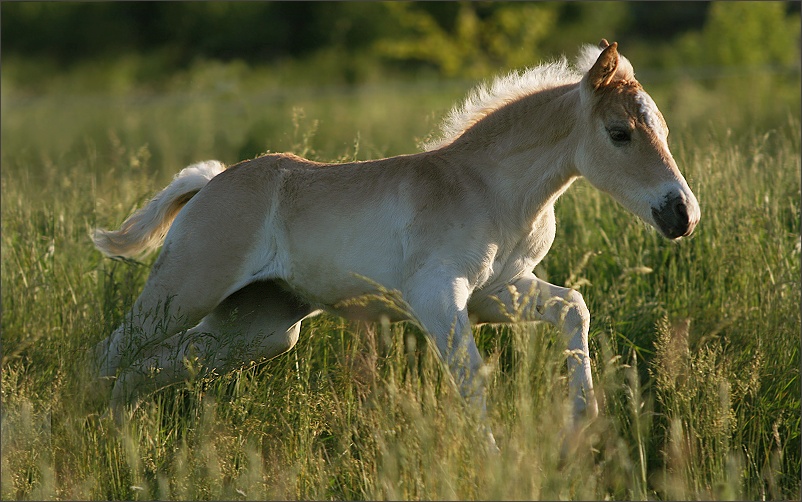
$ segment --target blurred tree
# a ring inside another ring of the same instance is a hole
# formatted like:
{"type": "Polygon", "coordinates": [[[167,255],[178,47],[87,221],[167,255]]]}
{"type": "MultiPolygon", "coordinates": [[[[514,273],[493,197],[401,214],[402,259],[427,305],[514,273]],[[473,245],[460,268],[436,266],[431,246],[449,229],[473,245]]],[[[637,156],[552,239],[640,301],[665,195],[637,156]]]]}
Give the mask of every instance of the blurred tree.
{"type": "Polygon", "coordinates": [[[799,92],[800,25],[799,3],[762,1],[744,1],[740,2],[712,2],[701,31],[691,31],[658,48],[653,46],[652,53],[660,57],[663,67],[676,70],[665,74],[671,84],[666,100],[673,116],[688,122],[711,116],[727,116],[728,126],[737,129],[741,123],[762,129],[779,127],[775,118],[798,114],[799,92]],[[789,108],[789,103],[797,103],[797,108],[789,108]],[[728,113],[728,109],[737,109],[737,113],[728,113]]]}
{"type": "Polygon", "coordinates": [[[365,69],[392,61],[403,70],[428,66],[447,76],[478,76],[507,67],[521,67],[575,48],[579,43],[595,43],[603,37],[620,41],[626,53],[653,67],[770,64],[790,65],[799,60],[799,2],[338,2],[275,2],[0,2],[0,46],[3,54],[50,61],[57,68],[100,58],[112,60],[132,53],[149,62],[153,74],[187,66],[199,59],[239,60],[259,64],[294,58],[308,59],[310,65],[333,57],[331,68],[342,67],[356,79],[369,72],[365,69]],[[654,49],[662,45],[671,48],[664,52],[654,49]]]}
{"type": "Polygon", "coordinates": [[[598,43],[603,37],[613,41],[618,41],[627,46],[626,39],[631,23],[631,4],[627,2],[618,2],[600,1],[598,2],[566,2],[557,4],[559,14],[555,22],[556,26],[548,38],[544,40],[543,48],[546,53],[557,54],[565,52],[567,48],[573,52],[580,44],[591,43],[598,43]]]}
{"type": "Polygon", "coordinates": [[[49,58],[65,66],[86,59],[107,58],[131,52],[168,52],[174,65],[185,66],[197,58],[240,59],[249,62],[266,62],[285,57],[303,57],[316,50],[342,44],[351,49],[368,46],[378,36],[393,33],[394,22],[380,3],[321,2],[1,2],[0,7],[0,33],[3,53],[49,58]]]}
{"type": "Polygon", "coordinates": [[[715,2],[711,5],[706,22],[702,31],[688,33],[680,39],[679,50],[675,52],[680,59],[675,64],[685,66],[727,66],[798,65],[800,54],[800,17],[798,9],[789,13],[786,2],[745,1],[743,2],[715,2]]]}
{"type": "Polygon", "coordinates": [[[517,67],[531,64],[540,58],[540,43],[554,28],[556,16],[556,5],[543,3],[505,3],[476,5],[468,2],[459,2],[452,26],[445,26],[437,20],[435,15],[418,4],[398,2],[385,4],[388,10],[407,32],[401,37],[385,37],[375,44],[376,51],[379,55],[393,59],[421,61],[433,65],[445,76],[463,76],[474,77],[486,75],[490,69],[517,67]]]}
{"type": "Polygon", "coordinates": [[[153,25],[158,19],[159,4],[147,2],[138,5],[132,2],[106,3],[38,2],[1,2],[0,7],[0,32],[2,51],[40,57],[47,57],[63,64],[68,64],[91,55],[121,53],[133,50],[141,46],[156,43],[162,38],[153,25]]]}
{"type": "Polygon", "coordinates": [[[655,43],[665,42],[689,31],[698,31],[703,27],[711,1],[645,1],[628,2],[629,17],[625,29],[627,39],[638,40],[645,40],[655,43]]]}
{"type": "Polygon", "coordinates": [[[719,63],[726,65],[774,64],[788,65],[799,61],[799,37],[800,33],[799,14],[786,15],[785,6],[782,2],[741,2],[729,5],[714,3],[711,7],[708,23],[705,27],[703,34],[707,41],[708,55],[719,63]]]}

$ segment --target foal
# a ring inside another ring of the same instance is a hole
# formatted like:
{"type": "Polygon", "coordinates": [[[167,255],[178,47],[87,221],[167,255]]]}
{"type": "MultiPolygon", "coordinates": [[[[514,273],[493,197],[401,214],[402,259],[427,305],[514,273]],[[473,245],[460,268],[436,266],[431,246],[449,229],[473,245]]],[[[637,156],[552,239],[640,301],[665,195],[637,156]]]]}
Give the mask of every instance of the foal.
{"type": "Polygon", "coordinates": [[[446,121],[443,139],[419,153],[366,162],[319,164],[288,154],[267,155],[226,168],[216,160],[197,164],[180,171],[172,183],[114,231],[95,231],[95,245],[108,256],[132,256],[165,243],[144,288],[126,321],[95,349],[101,377],[116,377],[110,402],[117,418],[123,405],[139,400],[143,394],[188,377],[185,358],[197,355],[207,371],[225,372],[246,362],[267,359],[291,349],[297,341],[302,320],[324,310],[351,318],[413,320],[430,336],[464,398],[481,414],[486,412],[482,363],[469,326],[473,324],[544,320],[559,327],[575,356],[568,359],[574,416],[597,416],[588,349],[589,312],[580,293],[539,280],[532,271],[550,249],[555,235],[554,201],[581,175],[669,239],[690,235],[701,216],[698,204],[668,149],[666,121],[635,78],[631,63],[617,53],[617,44],[603,41],[599,47],[585,46],[575,68],[563,60],[497,79],[490,87],[480,87],[446,121]],[[406,308],[400,309],[374,299],[387,290],[400,294],[406,308]]]}

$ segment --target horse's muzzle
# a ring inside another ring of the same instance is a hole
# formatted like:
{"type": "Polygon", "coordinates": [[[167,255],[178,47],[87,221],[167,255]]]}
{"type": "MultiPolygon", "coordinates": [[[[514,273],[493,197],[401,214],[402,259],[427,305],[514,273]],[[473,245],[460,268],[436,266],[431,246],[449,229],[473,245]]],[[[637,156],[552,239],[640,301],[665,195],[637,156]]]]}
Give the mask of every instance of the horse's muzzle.
{"type": "Polygon", "coordinates": [[[699,220],[699,208],[695,201],[690,201],[680,193],[668,195],[666,201],[658,208],[652,208],[652,216],[658,228],[664,236],[670,239],[676,239],[691,234],[699,220]]]}

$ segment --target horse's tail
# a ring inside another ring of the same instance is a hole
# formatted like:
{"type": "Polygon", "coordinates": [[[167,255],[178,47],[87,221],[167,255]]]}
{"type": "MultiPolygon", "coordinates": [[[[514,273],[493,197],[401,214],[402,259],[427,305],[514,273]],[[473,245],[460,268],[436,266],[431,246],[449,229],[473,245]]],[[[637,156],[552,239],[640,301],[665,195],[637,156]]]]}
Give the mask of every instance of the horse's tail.
{"type": "Polygon", "coordinates": [[[212,160],[193,164],[180,171],[169,185],[150,200],[147,205],[134,213],[123,222],[119,229],[114,231],[94,229],[93,240],[97,248],[107,256],[131,257],[152,251],[162,243],[170,226],[182,207],[214,177],[226,168],[220,161],[212,160]]]}

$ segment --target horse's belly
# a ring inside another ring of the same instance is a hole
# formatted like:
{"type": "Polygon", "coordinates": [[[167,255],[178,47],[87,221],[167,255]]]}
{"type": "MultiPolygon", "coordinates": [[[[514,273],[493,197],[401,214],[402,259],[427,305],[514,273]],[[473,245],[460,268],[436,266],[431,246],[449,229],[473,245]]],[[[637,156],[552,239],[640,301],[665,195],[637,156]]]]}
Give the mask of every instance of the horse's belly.
{"type": "Polygon", "coordinates": [[[351,320],[356,320],[372,322],[380,322],[386,319],[388,322],[395,322],[409,320],[414,318],[413,314],[406,309],[403,303],[397,303],[392,300],[382,296],[377,297],[367,296],[353,298],[340,302],[335,306],[327,306],[322,307],[328,312],[351,320]]]}
{"type": "Polygon", "coordinates": [[[405,306],[401,292],[396,288],[387,286],[381,282],[365,276],[348,277],[342,274],[329,275],[325,280],[314,281],[310,274],[302,274],[288,281],[288,286],[307,302],[329,312],[352,320],[379,321],[385,318],[392,322],[408,319],[412,316],[405,306]]]}
{"type": "Polygon", "coordinates": [[[399,251],[388,245],[386,240],[382,243],[374,241],[351,241],[345,247],[340,239],[310,239],[304,247],[295,246],[289,250],[288,258],[289,266],[284,280],[308,301],[331,311],[343,310],[343,314],[354,313],[344,317],[377,318],[384,314],[378,302],[372,301],[369,308],[363,305],[370,298],[377,299],[401,288],[400,272],[401,256],[399,251]]]}

